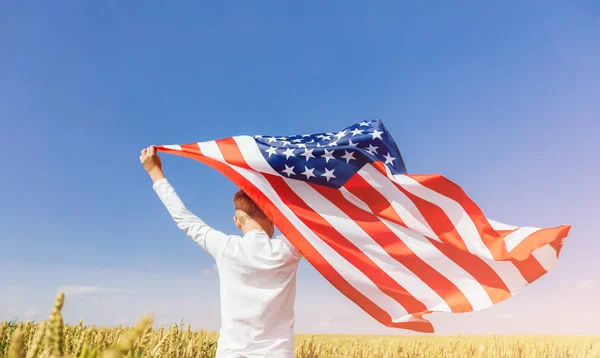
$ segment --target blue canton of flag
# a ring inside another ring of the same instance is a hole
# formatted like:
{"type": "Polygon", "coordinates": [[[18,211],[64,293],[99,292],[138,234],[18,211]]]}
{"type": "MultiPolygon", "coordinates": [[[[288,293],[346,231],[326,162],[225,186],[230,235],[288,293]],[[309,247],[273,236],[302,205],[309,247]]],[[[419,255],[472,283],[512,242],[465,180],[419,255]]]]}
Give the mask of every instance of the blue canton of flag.
{"type": "Polygon", "coordinates": [[[285,136],[255,136],[254,138],[263,156],[274,170],[291,179],[295,179],[336,188],[340,188],[367,163],[378,161],[384,162],[393,174],[406,174],[406,168],[398,148],[393,139],[379,119],[357,123],[336,133],[326,133],[285,136]]]}

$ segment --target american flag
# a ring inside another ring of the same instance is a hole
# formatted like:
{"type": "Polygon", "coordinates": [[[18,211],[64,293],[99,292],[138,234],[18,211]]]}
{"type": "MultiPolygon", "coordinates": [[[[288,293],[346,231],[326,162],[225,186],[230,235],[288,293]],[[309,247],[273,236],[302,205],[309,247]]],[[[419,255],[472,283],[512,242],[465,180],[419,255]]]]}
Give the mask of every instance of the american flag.
{"type": "Polygon", "coordinates": [[[219,140],[181,145],[160,146],[157,150],[198,160],[218,170],[248,194],[272,220],[281,232],[329,282],[376,320],[387,326],[433,333],[433,325],[422,315],[433,312],[469,312],[483,309],[505,300],[545,274],[556,265],[559,253],[570,228],[565,225],[553,228],[515,227],[487,219],[481,210],[458,185],[438,174],[415,175],[407,173],[400,151],[381,121],[376,119],[358,123],[338,132],[284,136],[237,136],[219,140]]]}

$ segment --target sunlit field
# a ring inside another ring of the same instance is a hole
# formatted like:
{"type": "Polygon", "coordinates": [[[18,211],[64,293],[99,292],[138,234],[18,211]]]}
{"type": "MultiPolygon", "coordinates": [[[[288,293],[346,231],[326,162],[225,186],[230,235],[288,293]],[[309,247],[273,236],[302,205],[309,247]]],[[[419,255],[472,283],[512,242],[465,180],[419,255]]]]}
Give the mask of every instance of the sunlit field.
{"type": "MultiPolygon", "coordinates": [[[[82,322],[74,326],[64,325],[61,313],[64,296],[59,294],[49,318],[42,322],[1,322],[0,327],[0,357],[46,357],[195,357],[215,357],[218,334],[204,331],[192,331],[189,325],[176,325],[154,329],[151,317],[143,317],[135,327],[99,327],[87,326],[82,322]]],[[[296,358],[328,357],[353,358],[426,357],[600,357],[600,337],[581,336],[413,336],[297,335],[296,340],[296,358]]]]}

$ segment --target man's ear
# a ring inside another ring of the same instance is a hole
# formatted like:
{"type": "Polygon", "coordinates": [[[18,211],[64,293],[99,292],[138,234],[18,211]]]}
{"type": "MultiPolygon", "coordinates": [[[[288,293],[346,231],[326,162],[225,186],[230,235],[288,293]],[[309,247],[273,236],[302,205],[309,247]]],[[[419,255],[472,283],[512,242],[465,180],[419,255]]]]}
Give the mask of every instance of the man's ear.
{"type": "Polygon", "coordinates": [[[233,218],[236,226],[236,227],[241,230],[242,226],[241,223],[236,215],[235,214],[233,218]]]}

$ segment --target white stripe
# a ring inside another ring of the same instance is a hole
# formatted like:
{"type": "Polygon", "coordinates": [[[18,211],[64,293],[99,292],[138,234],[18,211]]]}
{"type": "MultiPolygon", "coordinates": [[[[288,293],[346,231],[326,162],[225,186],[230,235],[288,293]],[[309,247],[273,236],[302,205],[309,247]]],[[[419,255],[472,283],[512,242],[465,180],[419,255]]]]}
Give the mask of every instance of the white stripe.
{"type": "Polygon", "coordinates": [[[422,185],[415,180],[405,175],[393,175],[393,179],[406,190],[419,197],[436,205],[444,211],[450,220],[470,252],[476,255],[493,260],[493,256],[489,249],[483,242],[475,225],[468,214],[459,203],[441,194],[422,185]]]}
{"type": "Polygon", "coordinates": [[[550,271],[557,263],[558,259],[556,250],[549,244],[547,244],[539,248],[538,248],[532,252],[533,257],[539,262],[546,271],[550,271]]]}
{"type": "Polygon", "coordinates": [[[207,142],[202,142],[198,143],[199,148],[202,154],[207,157],[225,163],[225,161],[219,148],[216,142],[214,141],[209,141],[207,142]]]}
{"type": "Polygon", "coordinates": [[[180,145],[164,145],[161,147],[163,147],[167,149],[179,151],[182,151],[182,149],[180,145]]]}
{"type": "Polygon", "coordinates": [[[401,263],[392,257],[353,220],[320,193],[303,181],[284,178],[285,182],[297,195],[303,199],[308,206],[326,221],[337,231],[360,250],[395,281],[403,287],[415,298],[420,301],[431,311],[451,312],[450,308],[442,298],[401,263]]]}
{"type": "Polygon", "coordinates": [[[482,258],[498,275],[506,285],[512,295],[513,295],[528,284],[527,280],[523,277],[521,273],[513,263],[509,261],[496,261],[492,259],[488,259],[482,258]]]}
{"type": "Polygon", "coordinates": [[[429,225],[419,210],[413,202],[386,177],[374,168],[371,164],[367,164],[357,173],[368,182],[389,201],[393,208],[407,227],[414,230],[418,233],[441,242],[433,230],[429,225]]]}
{"type": "Polygon", "coordinates": [[[280,198],[265,178],[259,173],[250,170],[229,165],[225,161],[215,142],[199,143],[200,150],[204,155],[220,161],[226,164],[249,181],[269,199],[307,240],[327,261],[343,278],[375,304],[387,312],[392,318],[392,322],[403,322],[413,319],[400,304],[385,294],[364,274],[326,244],[304,224],[280,198]]]}
{"type": "MultiPolygon", "coordinates": [[[[413,230],[407,229],[402,226],[380,217],[379,219],[403,241],[410,249],[414,254],[455,285],[465,296],[475,311],[491,306],[493,303],[485,290],[477,280],[465,270],[456,263],[443,254],[422,235],[413,230]]],[[[342,187],[342,194],[351,202],[366,211],[372,212],[366,204],[344,188],[342,187]]]]}
{"type": "Polygon", "coordinates": [[[279,173],[274,170],[264,158],[256,142],[252,137],[246,136],[237,136],[233,137],[239,148],[246,163],[252,168],[257,171],[270,174],[281,176],[279,173]]]}
{"type": "Polygon", "coordinates": [[[486,218],[489,223],[491,226],[495,231],[502,230],[513,230],[518,229],[516,228],[518,227],[507,224],[506,224],[487,218],[486,218]]]}
{"type": "Polygon", "coordinates": [[[539,228],[526,227],[521,227],[504,237],[504,243],[505,241],[507,251],[510,252],[524,240],[528,236],[542,229],[539,228]]]}

